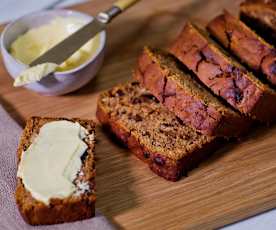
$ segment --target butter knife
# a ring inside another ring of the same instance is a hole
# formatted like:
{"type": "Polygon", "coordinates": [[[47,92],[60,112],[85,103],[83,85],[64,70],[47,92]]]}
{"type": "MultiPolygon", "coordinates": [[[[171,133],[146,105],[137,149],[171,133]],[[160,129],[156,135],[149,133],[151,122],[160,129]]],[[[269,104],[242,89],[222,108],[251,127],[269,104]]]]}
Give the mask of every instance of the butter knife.
{"type": "Polygon", "coordinates": [[[59,43],[44,53],[36,59],[29,65],[30,67],[45,63],[54,63],[58,65],[62,64],[66,60],[85,44],[87,42],[97,34],[105,29],[108,23],[109,23],[118,15],[134,4],[140,0],[117,0],[111,8],[103,12],[100,12],[91,22],[87,24],[59,43]]]}

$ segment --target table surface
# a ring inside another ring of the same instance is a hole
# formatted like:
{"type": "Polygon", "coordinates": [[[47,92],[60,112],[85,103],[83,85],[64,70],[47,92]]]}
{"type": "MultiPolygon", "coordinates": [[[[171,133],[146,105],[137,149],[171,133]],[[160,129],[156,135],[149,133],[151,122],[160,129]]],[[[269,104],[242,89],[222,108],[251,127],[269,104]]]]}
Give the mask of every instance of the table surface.
{"type": "Polygon", "coordinates": [[[35,0],[1,0],[0,3],[0,23],[7,22],[31,12],[40,10],[45,9],[49,9],[59,7],[65,7],[73,4],[80,3],[87,1],[88,0],[35,0]]]}
{"type": "MultiPolygon", "coordinates": [[[[96,101],[99,91],[112,87],[115,83],[124,81],[128,79],[135,64],[136,58],[142,46],[148,44],[164,47],[175,35],[187,17],[199,22],[204,23],[220,11],[224,6],[228,6],[232,11],[237,13],[237,8],[239,1],[221,1],[219,5],[216,0],[198,1],[160,1],[163,4],[154,5],[159,1],[144,2],[139,4],[114,21],[108,30],[109,39],[105,63],[103,68],[95,79],[85,87],[74,93],[59,97],[44,97],[21,88],[15,90],[12,86],[12,82],[3,68],[2,60],[0,60],[0,103],[4,105],[10,114],[23,126],[27,117],[32,115],[51,116],[61,116],[91,118],[95,118],[96,101]],[[202,6],[202,2],[209,4],[207,8],[202,6]]],[[[99,130],[99,148],[98,153],[103,155],[99,157],[98,172],[98,190],[99,196],[97,207],[116,224],[121,227],[130,228],[134,226],[143,226],[137,221],[142,221],[153,224],[148,228],[160,227],[160,219],[156,218],[152,223],[145,215],[150,215],[143,207],[163,215],[173,208],[166,206],[168,210],[160,211],[159,202],[164,202],[163,198],[152,201],[154,197],[162,195],[176,196],[172,199],[173,204],[169,202],[175,209],[185,208],[174,204],[182,198],[190,198],[186,191],[207,182],[216,183],[223,175],[223,171],[238,169],[236,160],[245,160],[237,156],[246,149],[251,148],[250,150],[259,151],[263,146],[253,149],[254,141],[260,144],[269,143],[271,148],[276,147],[270,143],[274,140],[268,135],[275,134],[273,130],[266,134],[267,130],[260,129],[259,133],[264,134],[270,142],[264,141],[257,133],[253,133],[250,138],[241,143],[239,147],[227,146],[214,157],[192,172],[189,177],[175,184],[166,182],[149,172],[145,165],[137,160],[125,150],[116,145],[113,141],[109,139],[99,130]],[[206,176],[211,171],[210,178],[202,181],[201,176],[206,176]],[[122,179],[114,178],[120,175],[127,175],[122,179]],[[150,186],[155,183],[159,183],[157,187],[150,186]],[[142,216],[139,220],[135,214],[142,216]],[[106,173],[107,169],[113,173],[106,173]]],[[[250,211],[243,210],[243,212],[234,214],[224,209],[225,215],[214,214],[218,217],[208,223],[204,218],[194,218],[199,223],[203,220],[204,226],[221,226],[275,206],[275,200],[269,203],[274,196],[268,192],[265,196],[273,196],[266,200],[261,197],[263,202],[254,201],[250,211]]],[[[274,229],[276,211],[273,211],[246,221],[226,227],[225,229],[274,229]]],[[[100,9],[104,9],[110,5],[111,1],[94,0],[93,4],[78,6],[74,8],[94,14],[100,9]]],[[[252,154],[252,159],[244,163],[249,167],[255,167],[253,171],[245,170],[244,173],[251,173],[255,170],[261,170],[262,163],[259,167],[254,160],[259,160],[256,154],[252,154]]],[[[269,158],[271,154],[262,154],[264,160],[268,161],[267,170],[274,170],[276,160],[269,158]]],[[[178,227],[187,222],[172,223],[180,220],[175,216],[172,221],[165,221],[163,227],[178,227]]],[[[241,202],[250,202],[240,194],[241,202]]],[[[185,205],[188,211],[191,207],[186,202],[180,204],[185,205]]],[[[220,194],[214,194],[216,200],[221,199],[220,194]]],[[[253,180],[257,173],[246,178],[253,180]]],[[[232,173],[233,179],[241,174],[232,173]]],[[[184,217],[193,219],[187,212],[184,217]]],[[[228,183],[236,184],[230,178],[228,183]]],[[[202,205],[198,198],[195,203],[202,205]]],[[[208,192],[216,192],[211,187],[208,192]]],[[[188,221],[189,226],[197,226],[188,221]]],[[[183,213],[175,211],[176,216],[183,213]]],[[[207,196],[205,201],[212,201],[207,196]]],[[[229,205],[227,197],[224,202],[229,205]]],[[[248,183],[242,180],[238,182],[248,183]]],[[[201,214],[209,217],[206,213],[201,214]]]]}

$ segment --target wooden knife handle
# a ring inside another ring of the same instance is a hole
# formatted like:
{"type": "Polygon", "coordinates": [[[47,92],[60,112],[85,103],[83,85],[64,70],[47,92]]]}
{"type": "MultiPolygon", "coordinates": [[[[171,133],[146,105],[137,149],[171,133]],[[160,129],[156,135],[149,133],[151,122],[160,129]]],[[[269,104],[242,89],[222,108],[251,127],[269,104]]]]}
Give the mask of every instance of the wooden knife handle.
{"type": "Polygon", "coordinates": [[[141,0],[117,0],[114,4],[114,6],[118,7],[121,11],[123,11],[130,7],[139,1],[141,0]]]}

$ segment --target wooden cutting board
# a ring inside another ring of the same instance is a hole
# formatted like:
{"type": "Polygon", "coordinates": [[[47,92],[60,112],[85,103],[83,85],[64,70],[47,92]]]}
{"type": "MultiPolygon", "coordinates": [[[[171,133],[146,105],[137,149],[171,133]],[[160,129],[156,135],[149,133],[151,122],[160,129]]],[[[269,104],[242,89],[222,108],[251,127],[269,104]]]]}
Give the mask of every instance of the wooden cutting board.
{"type": "MultiPolygon", "coordinates": [[[[259,127],[251,132],[249,136],[239,142],[228,144],[207,161],[191,172],[188,177],[175,183],[166,181],[152,173],[145,164],[138,160],[127,150],[118,145],[98,129],[97,162],[97,191],[98,195],[97,208],[113,222],[117,227],[125,229],[213,229],[245,218],[272,208],[276,206],[276,126],[271,128],[259,127]]],[[[74,93],[60,97],[44,97],[21,88],[12,88],[12,82],[0,59],[0,101],[17,121],[23,126],[27,118],[32,115],[95,118],[96,101],[99,92],[130,78],[138,53],[144,45],[164,47],[173,39],[187,18],[195,22],[204,23],[226,8],[237,15],[239,1],[228,0],[179,0],[175,1],[167,0],[145,0],[114,20],[108,29],[108,46],[104,65],[98,76],[82,89],[74,93]]],[[[73,7],[93,15],[100,10],[110,6],[112,1],[93,0],[91,2],[73,7]]]]}

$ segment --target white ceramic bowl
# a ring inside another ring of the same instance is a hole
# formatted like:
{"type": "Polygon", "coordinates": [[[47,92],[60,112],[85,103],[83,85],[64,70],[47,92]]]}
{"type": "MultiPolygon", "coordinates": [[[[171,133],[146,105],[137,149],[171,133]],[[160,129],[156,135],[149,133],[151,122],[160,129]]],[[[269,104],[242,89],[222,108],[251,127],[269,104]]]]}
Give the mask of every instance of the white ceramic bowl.
{"type": "MultiPolygon", "coordinates": [[[[106,32],[103,30],[100,34],[100,44],[94,55],[91,55],[90,59],[78,67],[68,71],[60,72],[56,72],[44,78],[38,82],[26,85],[25,87],[36,92],[46,95],[62,95],[77,90],[89,82],[97,73],[103,63],[106,40],[106,32]]],[[[89,15],[75,11],[67,10],[47,10],[45,11],[35,12],[22,17],[7,25],[1,35],[1,51],[5,66],[8,72],[12,78],[16,78],[20,74],[22,70],[26,69],[28,66],[15,59],[8,51],[11,44],[18,36],[24,33],[28,30],[45,24],[57,17],[77,17],[89,21],[93,20],[93,17],[89,15]]]]}

